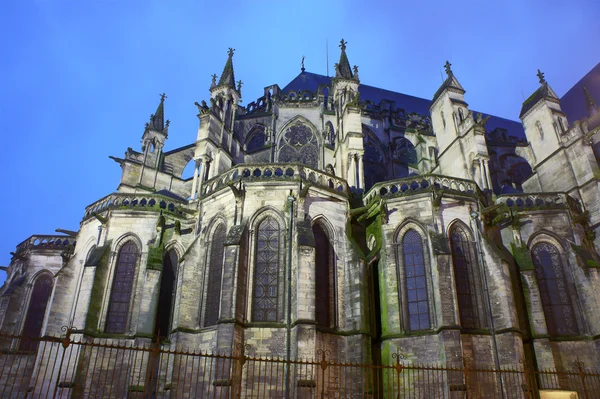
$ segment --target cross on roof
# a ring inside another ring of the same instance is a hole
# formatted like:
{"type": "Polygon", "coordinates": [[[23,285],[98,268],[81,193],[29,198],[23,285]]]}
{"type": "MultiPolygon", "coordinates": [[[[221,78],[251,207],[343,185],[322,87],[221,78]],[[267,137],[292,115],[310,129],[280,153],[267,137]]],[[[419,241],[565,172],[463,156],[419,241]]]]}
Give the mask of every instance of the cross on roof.
{"type": "Polygon", "coordinates": [[[241,91],[241,88],[243,84],[242,80],[238,80],[237,85],[237,90],[240,91],[241,91]]]}
{"type": "Polygon", "coordinates": [[[544,78],[544,73],[541,72],[539,68],[538,71],[537,75],[539,79],[539,83],[542,84],[546,83],[545,76],[544,78]]]}
{"type": "Polygon", "coordinates": [[[163,102],[167,97],[165,93],[161,93],[163,94],[160,94],[161,98],[161,102],[163,102]]]}
{"type": "Polygon", "coordinates": [[[231,57],[232,57],[235,51],[235,49],[234,49],[230,47],[229,46],[228,52],[228,56],[231,57]]]}
{"type": "Polygon", "coordinates": [[[452,74],[451,66],[451,62],[450,64],[448,60],[447,60],[444,66],[445,70],[445,71],[447,74],[448,75],[452,74]]]}
{"type": "Polygon", "coordinates": [[[342,51],[345,51],[347,42],[345,42],[343,38],[342,38],[340,42],[339,48],[340,47],[342,51]]]}

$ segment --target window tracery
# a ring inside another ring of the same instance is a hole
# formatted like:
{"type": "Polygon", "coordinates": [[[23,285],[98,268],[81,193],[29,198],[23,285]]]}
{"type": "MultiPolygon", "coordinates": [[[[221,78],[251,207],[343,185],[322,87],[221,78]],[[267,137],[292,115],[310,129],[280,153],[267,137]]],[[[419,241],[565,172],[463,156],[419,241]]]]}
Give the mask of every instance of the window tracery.
{"type": "Polygon", "coordinates": [[[547,242],[540,242],[533,247],[532,252],[532,256],[542,304],[547,326],[550,335],[578,335],[578,328],[575,313],[562,260],[558,249],[553,245],[547,242]]]}
{"type": "Polygon", "coordinates": [[[318,326],[333,327],[334,323],[335,307],[335,254],[334,249],[324,229],[317,223],[312,227],[316,245],[315,252],[315,320],[318,326]]]}
{"type": "Polygon", "coordinates": [[[404,272],[404,287],[405,293],[404,297],[407,303],[408,317],[408,329],[412,331],[427,329],[431,327],[425,263],[422,239],[420,235],[414,229],[410,229],[404,234],[402,242],[402,256],[404,272]]]}
{"type": "Polygon", "coordinates": [[[278,223],[272,216],[268,216],[259,223],[257,230],[257,235],[255,257],[254,284],[252,310],[252,321],[273,322],[278,320],[279,304],[279,275],[280,228],[278,223]]]}
{"type": "Polygon", "coordinates": [[[46,309],[52,292],[53,284],[53,279],[51,275],[47,273],[43,273],[36,278],[31,295],[28,308],[26,314],[22,332],[23,339],[19,343],[19,350],[26,351],[31,351],[36,350],[39,342],[35,339],[40,337],[42,330],[46,309]]]}
{"type": "Polygon", "coordinates": [[[223,255],[224,245],[226,237],[226,230],[224,225],[220,224],[214,231],[210,247],[210,253],[208,277],[207,284],[204,323],[205,327],[217,324],[219,314],[221,299],[221,289],[223,262],[224,260],[223,255]]]}
{"type": "Polygon", "coordinates": [[[312,168],[318,168],[319,162],[318,140],[315,134],[310,127],[302,123],[295,123],[287,128],[280,139],[278,146],[278,162],[285,162],[283,163],[294,162],[301,163],[312,168]]]}
{"type": "Polygon", "coordinates": [[[461,327],[469,329],[478,329],[484,327],[484,320],[480,313],[479,304],[480,290],[480,280],[476,262],[473,256],[473,251],[469,234],[461,225],[456,225],[451,229],[450,236],[451,249],[460,319],[461,327]]]}
{"type": "Polygon", "coordinates": [[[126,330],[126,325],[129,312],[129,308],[133,287],[133,283],[138,255],[138,249],[135,243],[130,240],[120,248],[115,269],[108,307],[106,326],[106,332],[111,333],[124,333],[126,330]]]}

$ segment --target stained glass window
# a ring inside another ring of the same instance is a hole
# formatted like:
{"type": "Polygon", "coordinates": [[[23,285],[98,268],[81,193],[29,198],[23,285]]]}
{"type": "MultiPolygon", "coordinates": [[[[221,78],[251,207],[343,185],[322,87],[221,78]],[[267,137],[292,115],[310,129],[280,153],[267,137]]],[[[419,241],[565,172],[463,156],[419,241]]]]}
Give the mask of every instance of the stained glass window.
{"type": "Polygon", "coordinates": [[[129,312],[129,308],[133,286],[134,274],[138,255],[138,251],[137,247],[133,241],[129,241],[120,248],[114,274],[107,315],[106,332],[111,333],[124,333],[126,330],[126,325],[129,312]]]}
{"type": "Polygon", "coordinates": [[[53,278],[48,274],[45,273],[36,278],[33,288],[26,315],[22,333],[24,337],[19,344],[19,350],[28,351],[32,351],[37,349],[38,343],[35,339],[40,337],[46,310],[51,294],[53,286],[53,278]]]}
{"type": "Polygon", "coordinates": [[[335,261],[335,253],[327,235],[323,229],[319,224],[314,224],[313,230],[316,246],[315,258],[316,262],[315,269],[315,315],[317,325],[327,327],[333,327],[335,299],[334,291],[335,283],[334,279],[335,261]]]}
{"type": "Polygon", "coordinates": [[[319,160],[318,144],[317,137],[307,125],[298,123],[291,126],[285,131],[280,140],[278,146],[278,162],[295,162],[303,164],[313,168],[318,168],[319,160]]]}
{"type": "Polygon", "coordinates": [[[363,127],[363,131],[364,139],[363,137],[364,153],[363,162],[365,185],[365,189],[367,190],[374,184],[381,181],[385,181],[386,177],[385,160],[381,146],[375,140],[369,130],[363,127]]]}
{"type": "Polygon", "coordinates": [[[280,236],[279,225],[275,219],[271,217],[266,217],[259,225],[257,231],[257,235],[255,261],[254,282],[252,317],[253,321],[265,321],[274,322],[278,320],[279,292],[279,246],[280,236]]]}
{"type": "Polygon", "coordinates": [[[172,311],[175,298],[174,297],[175,290],[176,270],[178,263],[178,258],[176,252],[173,250],[168,251],[163,260],[163,268],[161,274],[160,286],[154,333],[157,336],[168,337],[170,333],[172,311]]]}
{"type": "Polygon", "coordinates": [[[416,231],[411,229],[404,235],[402,245],[403,251],[405,294],[408,310],[408,326],[411,331],[427,329],[431,327],[430,323],[428,298],[424,254],[421,236],[416,231]]]}
{"type": "Polygon", "coordinates": [[[204,326],[211,326],[217,324],[219,314],[221,299],[221,290],[223,263],[223,253],[226,234],[225,225],[220,224],[215,230],[212,236],[212,240],[210,246],[210,258],[208,276],[208,281],[206,293],[206,300],[204,322],[204,326]]]}
{"type": "Polygon", "coordinates": [[[253,128],[251,132],[248,135],[248,140],[246,146],[246,150],[250,152],[258,150],[263,148],[265,144],[266,140],[264,131],[264,127],[260,126],[256,126],[258,127],[253,128]]]}
{"type": "Polygon", "coordinates": [[[558,250],[554,245],[544,242],[534,245],[532,251],[532,255],[544,313],[549,334],[554,335],[574,335],[578,334],[578,329],[571,296],[567,287],[568,283],[566,278],[562,260],[558,250]]]}
{"type": "Polygon", "coordinates": [[[468,233],[460,226],[455,226],[450,233],[450,237],[452,257],[460,318],[461,328],[476,329],[483,327],[483,321],[480,315],[478,304],[478,297],[479,275],[476,262],[473,258],[473,253],[468,233]]]}

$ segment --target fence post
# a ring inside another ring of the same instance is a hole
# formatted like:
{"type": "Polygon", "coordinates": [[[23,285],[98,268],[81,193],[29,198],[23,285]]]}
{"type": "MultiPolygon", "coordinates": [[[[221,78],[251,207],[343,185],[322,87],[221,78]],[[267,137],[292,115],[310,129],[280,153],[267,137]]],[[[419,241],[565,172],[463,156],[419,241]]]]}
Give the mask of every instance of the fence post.
{"type": "Polygon", "coordinates": [[[324,399],[324,395],[325,377],[324,379],[325,371],[328,367],[328,363],[326,359],[326,356],[331,354],[330,350],[326,350],[324,351],[320,349],[318,350],[317,351],[317,355],[321,355],[321,360],[320,364],[321,368],[321,396],[320,394],[321,399],[324,399]]]}
{"type": "Polygon", "coordinates": [[[71,345],[71,339],[70,339],[72,331],[75,330],[73,327],[62,326],[60,330],[66,333],[64,338],[61,340],[62,348],[63,346],[63,351],[57,374],[55,386],[53,394],[53,398],[56,398],[58,388],[60,383],[60,376],[64,359],[66,352],[67,348],[71,345]]]}
{"type": "Polygon", "coordinates": [[[579,361],[579,358],[577,358],[576,364],[579,370],[579,374],[584,392],[584,399],[588,399],[587,386],[586,388],[585,381],[585,373],[584,368],[585,364],[583,361],[579,361]]]}
{"type": "Polygon", "coordinates": [[[391,357],[396,359],[396,363],[394,366],[395,369],[397,374],[397,399],[400,399],[400,374],[402,371],[404,367],[400,362],[401,361],[399,360],[404,358],[403,354],[395,353],[393,353],[391,357]]]}

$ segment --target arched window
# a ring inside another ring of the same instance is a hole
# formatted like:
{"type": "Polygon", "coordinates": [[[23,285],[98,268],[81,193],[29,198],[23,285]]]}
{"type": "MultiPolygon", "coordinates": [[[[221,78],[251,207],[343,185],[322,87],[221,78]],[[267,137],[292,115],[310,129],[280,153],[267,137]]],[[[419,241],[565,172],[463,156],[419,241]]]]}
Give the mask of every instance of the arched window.
{"type": "Polygon", "coordinates": [[[251,152],[256,151],[261,149],[265,146],[266,142],[265,130],[263,126],[255,126],[247,136],[246,147],[246,151],[251,152]]]}
{"type": "Polygon", "coordinates": [[[540,136],[543,140],[544,137],[544,134],[542,126],[540,121],[536,121],[536,127],[540,136]]]}
{"type": "Polygon", "coordinates": [[[379,141],[371,131],[364,126],[363,127],[364,162],[363,166],[364,170],[364,180],[365,189],[367,190],[374,184],[386,180],[386,161],[382,147],[379,141]]]}
{"type": "Polygon", "coordinates": [[[278,147],[278,162],[295,162],[303,164],[313,168],[318,168],[319,162],[318,140],[317,137],[308,125],[301,123],[294,123],[286,129],[279,140],[278,147]]]}
{"type": "Polygon", "coordinates": [[[279,306],[279,269],[280,258],[279,254],[280,246],[280,227],[276,220],[272,217],[268,216],[260,222],[257,231],[255,258],[254,281],[252,311],[252,321],[274,322],[278,320],[279,306]]]}
{"type": "Polygon", "coordinates": [[[331,122],[327,122],[325,126],[326,130],[326,140],[329,145],[334,146],[335,144],[335,131],[331,122]]]}
{"type": "Polygon", "coordinates": [[[26,351],[32,351],[37,349],[38,343],[36,339],[40,337],[46,310],[52,292],[53,284],[53,280],[51,274],[45,273],[36,278],[31,295],[22,332],[23,339],[19,342],[19,350],[26,351]]]}
{"type": "Polygon", "coordinates": [[[163,259],[163,268],[161,273],[160,288],[155,323],[155,328],[154,332],[155,336],[168,337],[170,333],[174,300],[176,273],[178,262],[178,257],[175,251],[171,248],[165,255],[163,259]]]}
{"type": "Polygon", "coordinates": [[[409,229],[404,236],[402,242],[402,246],[404,274],[404,285],[407,314],[408,314],[408,328],[412,331],[427,329],[431,328],[430,318],[424,255],[422,239],[420,235],[413,229],[409,229]]]}
{"type": "Polygon", "coordinates": [[[335,256],[334,249],[326,233],[317,222],[312,228],[316,244],[315,257],[315,318],[318,326],[329,327],[333,327],[335,323],[335,256]]]}
{"type": "Polygon", "coordinates": [[[546,242],[542,242],[535,245],[532,250],[532,256],[544,313],[549,335],[578,335],[578,328],[571,295],[568,288],[568,283],[560,254],[557,248],[551,244],[546,242]]]}
{"type": "Polygon", "coordinates": [[[133,241],[129,241],[120,248],[115,269],[108,307],[106,326],[106,332],[111,333],[124,333],[126,330],[126,326],[129,313],[129,308],[133,287],[133,283],[138,255],[138,249],[133,241]]]}
{"type": "Polygon", "coordinates": [[[214,231],[210,245],[210,253],[206,297],[205,313],[203,326],[209,326],[216,325],[218,320],[221,300],[221,290],[223,263],[223,254],[226,235],[226,229],[224,224],[220,224],[214,231]]]}
{"type": "Polygon", "coordinates": [[[462,108],[460,108],[458,109],[459,117],[460,122],[463,122],[464,120],[464,113],[462,108]]]}
{"type": "Polygon", "coordinates": [[[456,225],[451,229],[450,238],[453,265],[460,318],[461,327],[468,329],[476,329],[483,328],[485,325],[480,304],[481,293],[478,266],[473,256],[474,252],[472,246],[469,233],[461,225],[456,225]]]}

